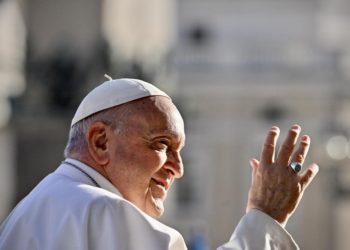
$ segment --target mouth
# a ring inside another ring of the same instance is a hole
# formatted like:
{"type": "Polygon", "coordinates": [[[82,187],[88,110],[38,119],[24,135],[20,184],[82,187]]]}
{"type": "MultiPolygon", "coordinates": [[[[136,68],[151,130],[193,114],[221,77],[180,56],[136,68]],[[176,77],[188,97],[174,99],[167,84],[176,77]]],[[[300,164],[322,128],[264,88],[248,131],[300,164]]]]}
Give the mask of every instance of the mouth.
{"type": "Polygon", "coordinates": [[[165,189],[166,192],[170,187],[171,180],[169,179],[160,179],[162,178],[156,179],[157,178],[152,178],[153,181],[158,185],[165,189]]]}

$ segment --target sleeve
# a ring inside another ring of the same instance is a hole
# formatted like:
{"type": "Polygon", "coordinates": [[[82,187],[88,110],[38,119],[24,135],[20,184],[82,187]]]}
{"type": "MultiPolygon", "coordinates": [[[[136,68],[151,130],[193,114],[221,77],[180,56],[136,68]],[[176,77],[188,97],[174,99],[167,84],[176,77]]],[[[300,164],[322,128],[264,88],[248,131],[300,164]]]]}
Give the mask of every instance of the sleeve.
{"type": "Polygon", "coordinates": [[[254,250],[258,249],[271,250],[276,250],[280,249],[287,250],[299,250],[298,246],[295,242],[290,234],[277,222],[272,218],[266,214],[258,210],[254,209],[243,216],[228,242],[217,249],[218,250],[254,250]]]}

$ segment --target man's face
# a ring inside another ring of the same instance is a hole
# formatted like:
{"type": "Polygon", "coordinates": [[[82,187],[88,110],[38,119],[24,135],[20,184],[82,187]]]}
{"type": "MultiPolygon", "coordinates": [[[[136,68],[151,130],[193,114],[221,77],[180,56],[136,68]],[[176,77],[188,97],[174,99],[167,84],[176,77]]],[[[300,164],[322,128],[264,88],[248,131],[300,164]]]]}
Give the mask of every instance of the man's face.
{"type": "Polygon", "coordinates": [[[180,178],[183,174],[183,166],[180,151],[184,145],[185,140],[184,125],[182,117],[170,99],[162,96],[155,96],[141,99],[132,103],[132,113],[127,118],[121,133],[111,133],[108,142],[110,149],[110,160],[106,170],[108,179],[112,182],[125,198],[134,204],[149,215],[158,218],[163,214],[164,210],[163,203],[166,197],[167,193],[175,178],[180,178]]]}

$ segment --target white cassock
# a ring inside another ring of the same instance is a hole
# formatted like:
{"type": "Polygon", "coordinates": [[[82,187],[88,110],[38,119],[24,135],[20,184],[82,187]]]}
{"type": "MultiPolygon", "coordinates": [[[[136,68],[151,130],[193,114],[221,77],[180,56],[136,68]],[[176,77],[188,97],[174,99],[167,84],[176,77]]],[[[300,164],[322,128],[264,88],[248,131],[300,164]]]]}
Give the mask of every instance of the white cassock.
{"type": "MultiPolygon", "coordinates": [[[[22,200],[3,223],[0,228],[0,250],[7,250],[84,250],[88,249],[109,250],[182,250],[187,249],[183,238],[180,233],[147,215],[130,202],[122,198],[119,192],[112,184],[96,171],[80,162],[72,159],[65,159],[69,163],[64,163],[54,172],[42,180],[27,197],[22,200]]],[[[251,250],[270,249],[299,249],[288,232],[269,216],[257,210],[254,210],[244,215],[229,241],[217,250],[247,249],[251,250]]]]}

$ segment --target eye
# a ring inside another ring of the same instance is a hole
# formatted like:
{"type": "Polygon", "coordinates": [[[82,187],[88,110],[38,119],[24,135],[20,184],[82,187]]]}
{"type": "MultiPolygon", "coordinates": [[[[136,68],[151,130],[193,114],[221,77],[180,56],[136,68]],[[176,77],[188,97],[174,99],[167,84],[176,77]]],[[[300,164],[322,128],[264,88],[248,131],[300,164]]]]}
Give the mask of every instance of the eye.
{"type": "Polygon", "coordinates": [[[154,146],[155,150],[162,151],[167,151],[170,145],[168,144],[170,144],[168,140],[158,140],[160,141],[156,141],[154,144],[154,146]]]}

